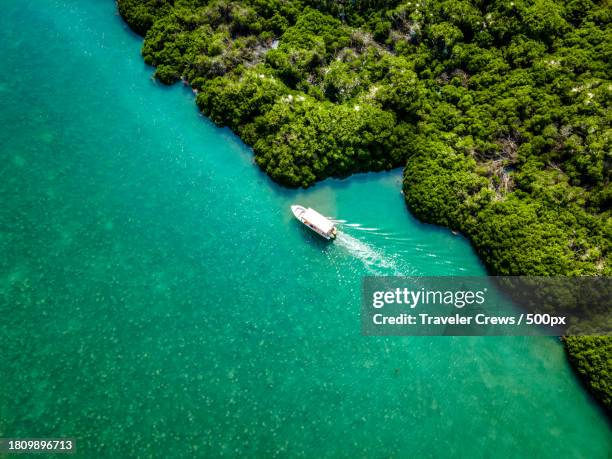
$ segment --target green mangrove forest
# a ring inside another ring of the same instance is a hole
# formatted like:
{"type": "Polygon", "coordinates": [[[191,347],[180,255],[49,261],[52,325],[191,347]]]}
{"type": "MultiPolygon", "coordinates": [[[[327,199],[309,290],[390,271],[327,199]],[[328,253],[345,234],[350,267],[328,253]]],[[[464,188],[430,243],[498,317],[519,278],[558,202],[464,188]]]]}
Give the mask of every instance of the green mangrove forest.
{"type": "MultiPolygon", "coordinates": [[[[156,67],[155,77],[167,85],[182,80],[197,92],[197,103],[202,112],[220,126],[228,126],[253,148],[256,163],[274,180],[289,187],[307,187],[327,177],[343,177],[356,172],[404,167],[404,196],[409,207],[418,218],[455,229],[467,235],[491,272],[500,275],[611,275],[612,213],[611,165],[612,161],[611,111],[612,9],[608,1],[569,0],[446,0],[118,0],[119,12],[133,30],[145,37],[142,53],[146,63],[156,67]]],[[[573,337],[564,339],[570,360],[589,388],[608,410],[612,410],[612,339],[608,337],[573,337]]]]}

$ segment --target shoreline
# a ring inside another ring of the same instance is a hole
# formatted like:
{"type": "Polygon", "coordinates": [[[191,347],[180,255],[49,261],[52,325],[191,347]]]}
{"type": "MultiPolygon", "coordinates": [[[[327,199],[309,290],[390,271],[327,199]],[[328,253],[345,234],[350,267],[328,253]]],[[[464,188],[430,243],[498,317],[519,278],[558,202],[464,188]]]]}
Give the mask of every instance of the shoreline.
{"type": "MultiPolygon", "coordinates": [[[[335,57],[339,46],[359,62],[368,51],[387,61],[388,73],[377,87],[373,84],[353,99],[341,95],[347,90],[342,72],[353,71],[349,65],[338,64],[337,80],[319,83],[325,92],[320,94],[300,83],[294,88],[287,83],[303,77],[283,65],[283,38],[278,52],[245,68],[229,66],[218,74],[203,75],[189,68],[189,62],[166,61],[165,48],[172,45],[162,22],[157,26],[157,13],[162,20],[169,11],[152,11],[147,15],[155,32],[147,35],[143,49],[145,63],[156,66],[155,76],[167,85],[180,79],[189,80],[201,112],[218,125],[227,126],[254,150],[256,164],[276,182],[289,187],[309,186],[327,177],[346,177],[354,173],[383,170],[405,164],[403,194],[410,212],[421,221],[447,227],[466,236],[490,273],[502,275],[605,275],[609,273],[605,215],[585,209],[579,198],[579,187],[570,185],[558,168],[537,169],[537,155],[521,159],[536,147],[542,127],[525,128],[531,120],[527,115],[519,128],[506,124],[506,139],[475,139],[460,132],[450,135],[447,126],[439,123],[448,107],[430,95],[431,90],[447,90],[451,98],[480,97],[486,104],[487,92],[468,92],[468,86],[476,76],[460,70],[423,80],[399,53],[389,53],[365,37],[356,46],[354,37],[358,30],[314,10],[292,18],[281,32],[307,35],[309,28],[318,27],[326,49],[331,44],[335,57]],[[418,132],[409,121],[433,119],[430,132],[418,132]],[[421,105],[404,106],[402,100],[413,98],[420,103],[422,97],[431,98],[432,109],[421,105]],[[476,160],[473,152],[479,149],[496,151],[497,157],[476,160]],[[581,248],[568,244],[577,232],[582,236],[581,248]],[[332,152],[321,158],[320,145],[328,145],[332,152]],[[386,85],[400,87],[403,92],[389,92],[386,85]],[[523,191],[521,187],[527,190],[537,189],[544,197],[523,191]],[[336,142],[339,135],[348,136],[344,144],[336,142]],[[304,151],[304,159],[295,158],[295,151],[304,151]],[[359,139],[365,135],[369,139],[366,144],[359,139]],[[556,196],[554,187],[562,187],[556,196]],[[355,152],[361,161],[353,159],[355,152]]],[[[572,353],[564,339],[564,346],[574,369],[609,416],[611,412],[610,388],[598,385],[598,372],[605,371],[606,346],[595,347],[589,352],[603,354],[603,368],[591,368],[581,356],[572,353]]],[[[120,13],[133,30],[142,35],[147,28],[131,19],[130,1],[119,1],[120,13]]],[[[230,40],[231,46],[236,46],[243,37],[257,36],[247,29],[230,40]]],[[[494,83],[500,87],[501,95],[505,93],[504,82],[494,83]]],[[[492,61],[503,72],[508,72],[502,64],[492,61]]],[[[542,98],[548,94],[534,87],[542,98]]],[[[443,49],[433,51],[445,58],[443,49]]],[[[332,64],[326,70],[336,71],[332,64]]],[[[609,344],[612,338],[601,339],[609,344]]]]}

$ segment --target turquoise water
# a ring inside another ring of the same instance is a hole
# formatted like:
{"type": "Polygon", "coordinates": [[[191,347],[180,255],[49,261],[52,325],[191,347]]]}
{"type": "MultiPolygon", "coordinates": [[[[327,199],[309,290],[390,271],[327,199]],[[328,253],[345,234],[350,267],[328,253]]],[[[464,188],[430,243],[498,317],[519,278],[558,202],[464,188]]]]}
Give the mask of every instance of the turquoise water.
{"type": "Polygon", "coordinates": [[[368,338],[360,336],[359,291],[361,277],[366,274],[479,275],[485,272],[467,242],[446,230],[418,223],[403,207],[400,171],[326,181],[309,190],[285,190],[275,185],[253,165],[251,152],[229,130],[219,129],[198,114],[190,90],[179,85],[168,89],[153,82],[139,54],[141,40],[126,29],[110,1],[5,0],[0,18],[0,152],[0,343],[0,436],[75,436],[80,457],[154,457],[223,456],[272,457],[565,457],[604,458],[612,454],[609,424],[570,370],[558,340],[545,338],[368,338]],[[297,201],[346,222],[336,243],[326,245],[293,220],[287,206],[297,201]]]}

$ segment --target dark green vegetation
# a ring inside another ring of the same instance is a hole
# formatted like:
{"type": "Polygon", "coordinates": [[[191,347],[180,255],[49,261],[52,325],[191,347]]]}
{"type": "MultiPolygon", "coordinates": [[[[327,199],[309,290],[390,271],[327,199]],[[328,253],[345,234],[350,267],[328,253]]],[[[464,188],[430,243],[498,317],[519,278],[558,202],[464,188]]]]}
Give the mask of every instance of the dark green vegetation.
{"type": "Polygon", "coordinates": [[[610,371],[611,364],[610,359],[612,355],[612,340],[608,337],[566,337],[564,340],[570,360],[581,376],[587,381],[592,392],[603,404],[607,408],[609,413],[612,405],[612,375],[610,371]]]}
{"type": "MultiPolygon", "coordinates": [[[[611,275],[610,250],[612,242],[611,187],[612,140],[610,124],[612,41],[611,10],[606,2],[534,0],[494,1],[385,1],[325,2],[314,0],[119,0],[119,11],[136,32],[146,34],[143,54],[146,62],[157,67],[155,77],[168,84],[182,78],[198,91],[197,102],[202,111],[218,124],[229,126],[253,147],[257,164],[278,182],[290,186],[308,186],[326,177],[405,166],[404,191],[408,205],[419,218],[465,232],[491,271],[501,275],[611,275]]],[[[612,371],[610,339],[571,339],[566,342],[574,364],[607,408],[612,408],[609,378],[612,371]]]]}

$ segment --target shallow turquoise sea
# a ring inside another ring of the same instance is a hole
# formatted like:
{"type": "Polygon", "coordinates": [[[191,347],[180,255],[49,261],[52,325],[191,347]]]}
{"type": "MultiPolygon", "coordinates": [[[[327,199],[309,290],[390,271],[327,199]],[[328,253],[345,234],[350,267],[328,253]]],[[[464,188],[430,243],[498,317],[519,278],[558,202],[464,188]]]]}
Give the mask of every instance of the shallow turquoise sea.
{"type": "Polygon", "coordinates": [[[138,52],[142,41],[125,27],[111,0],[4,0],[0,22],[0,437],[76,437],[79,457],[469,457],[607,458],[612,455],[610,424],[570,370],[559,341],[551,338],[374,338],[360,336],[359,287],[363,275],[480,275],[486,273],[467,241],[442,228],[421,224],[407,212],[400,193],[401,171],[325,181],[308,190],[283,190],[253,166],[251,150],[227,129],[219,129],[198,114],[190,91],[181,85],[166,89],[153,81],[138,52]],[[345,222],[337,242],[325,245],[292,219],[288,206],[297,201],[345,222]]]}

